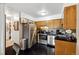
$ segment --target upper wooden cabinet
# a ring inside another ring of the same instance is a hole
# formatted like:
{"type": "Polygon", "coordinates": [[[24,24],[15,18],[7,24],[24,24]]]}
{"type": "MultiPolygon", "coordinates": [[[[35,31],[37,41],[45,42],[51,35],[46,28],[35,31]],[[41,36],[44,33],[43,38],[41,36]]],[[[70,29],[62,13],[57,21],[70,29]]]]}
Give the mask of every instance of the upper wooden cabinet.
{"type": "Polygon", "coordinates": [[[55,19],[57,20],[53,20],[53,26],[54,28],[58,28],[61,27],[61,19],[55,19]]]}
{"type": "Polygon", "coordinates": [[[53,20],[49,20],[48,23],[48,27],[51,28],[53,27],[53,20]]]}
{"type": "Polygon", "coordinates": [[[64,20],[63,25],[65,29],[69,29],[68,28],[72,29],[76,29],[76,5],[71,5],[73,6],[65,7],[64,10],[64,20]]]}
{"type": "Polygon", "coordinates": [[[61,27],[62,23],[61,24],[62,19],[56,19],[52,20],[49,20],[48,23],[48,27],[51,28],[57,28],[61,27]]]}
{"type": "Polygon", "coordinates": [[[54,20],[50,20],[46,21],[48,20],[44,21],[40,21],[36,22],[37,28],[38,28],[42,27],[46,25],[50,28],[59,28],[60,27],[62,23],[61,24],[62,19],[52,19],[54,20]]]}
{"type": "Polygon", "coordinates": [[[46,25],[46,22],[44,21],[37,21],[36,23],[35,21],[37,28],[38,28],[42,27],[46,25]]]}

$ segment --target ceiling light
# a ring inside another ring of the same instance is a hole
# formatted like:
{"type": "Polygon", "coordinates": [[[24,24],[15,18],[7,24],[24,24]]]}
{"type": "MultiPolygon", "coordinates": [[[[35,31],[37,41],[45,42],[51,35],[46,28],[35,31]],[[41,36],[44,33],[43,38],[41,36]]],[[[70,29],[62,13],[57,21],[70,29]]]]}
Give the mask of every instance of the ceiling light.
{"type": "Polygon", "coordinates": [[[43,16],[47,15],[48,13],[49,12],[44,9],[43,9],[37,13],[43,16]]]}

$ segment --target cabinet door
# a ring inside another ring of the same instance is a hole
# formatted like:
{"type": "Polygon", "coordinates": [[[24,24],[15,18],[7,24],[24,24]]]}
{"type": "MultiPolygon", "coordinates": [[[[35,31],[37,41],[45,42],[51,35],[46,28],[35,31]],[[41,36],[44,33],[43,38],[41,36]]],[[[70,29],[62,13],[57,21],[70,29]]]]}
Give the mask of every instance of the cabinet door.
{"type": "Polygon", "coordinates": [[[67,17],[68,19],[67,15],[68,9],[66,8],[68,7],[64,8],[64,17],[63,26],[65,30],[67,27],[67,17]]]}
{"type": "Polygon", "coordinates": [[[76,43],[70,42],[66,42],[65,47],[66,47],[65,50],[65,54],[68,55],[75,55],[76,53],[76,43]]]}
{"type": "Polygon", "coordinates": [[[42,27],[46,25],[46,22],[44,21],[40,21],[36,22],[37,29],[38,28],[42,27]]]}
{"type": "Polygon", "coordinates": [[[67,17],[66,20],[66,29],[72,28],[69,26],[73,24],[69,23],[71,22],[70,19],[70,7],[67,7],[66,16],[67,17]]]}
{"type": "Polygon", "coordinates": [[[39,25],[41,26],[45,26],[46,25],[45,21],[39,21],[39,25]]]}
{"type": "Polygon", "coordinates": [[[48,22],[48,26],[49,28],[53,28],[53,20],[49,20],[48,22]]]}
{"type": "Polygon", "coordinates": [[[64,28],[67,29],[68,28],[72,29],[76,29],[76,5],[72,5],[74,6],[65,7],[64,10],[64,22],[63,25],[64,23],[64,28]]]}
{"type": "Polygon", "coordinates": [[[76,43],[64,41],[58,40],[56,40],[55,43],[55,54],[58,55],[75,55],[76,53],[76,43]]]}
{"type": "Polygon", "coordinates": [[[57,20],[53,20],[53,27],[55,28],[59,28],[60,26],[60,19],[55,19],[57,20]]]}
{"type": "Polygon", "coordinates": [[[64,44],[64,42],[60,40],[55,40],[55,55],[64,55],[65,54],[65,50],[63,42],[64,44]]]}
{"type": "Polygon", "coordinates": [[[70,19],[68,24],[71,24],[68,26],[72,29],[76,29],[76,5],[72,5],[74,6],[69,7],[69,19],[70,19]]]}

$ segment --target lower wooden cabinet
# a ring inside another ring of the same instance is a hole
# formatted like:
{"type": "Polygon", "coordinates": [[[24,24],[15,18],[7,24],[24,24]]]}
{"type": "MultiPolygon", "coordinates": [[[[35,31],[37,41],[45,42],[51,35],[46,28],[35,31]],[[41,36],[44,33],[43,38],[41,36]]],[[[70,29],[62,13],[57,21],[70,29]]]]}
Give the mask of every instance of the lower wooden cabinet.
{"type": "Polygon", "coordinates": [[[75,55],[76,53],[76,43],[72,42],[69,42],[60,40],[56,40],[55,43],[55,55],[75,55]]]}

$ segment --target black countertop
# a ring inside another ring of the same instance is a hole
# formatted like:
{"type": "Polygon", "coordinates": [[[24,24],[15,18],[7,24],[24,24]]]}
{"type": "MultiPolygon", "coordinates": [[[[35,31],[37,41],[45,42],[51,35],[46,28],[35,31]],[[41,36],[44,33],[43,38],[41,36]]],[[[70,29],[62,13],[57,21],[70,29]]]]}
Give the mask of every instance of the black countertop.
{"type": "Polygon", "coordinates": [[[76,43],[77,40],[76,37],[72,36],[64,35],[58,35],[54,38],[57,40],[60,40],[65,41],[72,42],[76,43]]]}
{"type": "Polygon", "coordinates": [[[60,40],[65,41],[72,42],[76,43],[77,41],[76,37],[72,36],[74,35],[62,34],[51,33],[47,32],[43,33],[39,32],[40,35],[46,35],[46,36],[50,35],[55,36],[55,40],[60,40]]]}

